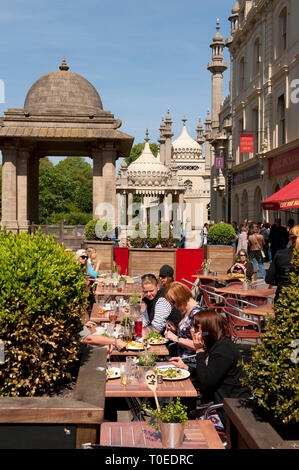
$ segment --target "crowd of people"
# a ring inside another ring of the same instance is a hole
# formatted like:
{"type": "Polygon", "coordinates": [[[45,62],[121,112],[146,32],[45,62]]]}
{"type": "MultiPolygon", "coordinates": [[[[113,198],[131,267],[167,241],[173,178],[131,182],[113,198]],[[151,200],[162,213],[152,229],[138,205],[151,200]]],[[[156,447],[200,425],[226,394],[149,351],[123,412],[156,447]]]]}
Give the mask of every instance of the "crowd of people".
{"type": "MultiPolygon", "coordinates": [[[[238,347],[232,340],[228,321],[224,312],[203,308],[193,296],[189,287],[182,283],[174,280],[174,269],[168,265],[162,265],[158,276],[151,273],[141,275],[141,299],[144,337],[153,330],[161,333],[168,341],[169,361],[181,368],[189,370],[194,384],[206,401],[221,402],[226,398],[250,397],[250,391],[242,385],[241,379],[243,374],[240,364],[241,357],[238,347]]],[[[275,302],[280,294],[283,286],[288,284],[293,251],[295,247],[299,250],[299,226],[289,221],[288,227],[283,227],[278,218],[272,227],[267,224],[257,224],[246,221],[236,228],[236,261],[229,270],[246,274],[247,279],[251,279],[256,268],[259,277],[264,278],[266,283],[277,286],[275,302]],[[271,261],[270,266],[266,273],[262,265],[265,259],[271,261]]],[[[109,355],[112,349],[124,350],[128,345],[120,338],[102,336],[95,333],[96,324],[88,321],[82,332],[82,341],[90,346],[106,346],[109,355]]],[[[85,274],[92,277],[98,277],[100,265],[92,251],[78,250],[76,257],[85,274]]],[[[222,410],[220,414],[223,425],[225,425],[225,416],[222,410]]]]}

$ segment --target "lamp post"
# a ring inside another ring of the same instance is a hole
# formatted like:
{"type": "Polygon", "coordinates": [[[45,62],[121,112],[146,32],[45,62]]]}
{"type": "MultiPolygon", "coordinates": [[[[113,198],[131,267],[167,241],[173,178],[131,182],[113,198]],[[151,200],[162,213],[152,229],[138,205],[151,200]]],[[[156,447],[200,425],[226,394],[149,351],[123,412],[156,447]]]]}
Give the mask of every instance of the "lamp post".
{"type": "Polygon", "coordinates": [[[229,153],[226,159],[227,180],[227,193],[228,213],[228,223],[231,223],[231,200],[232,174],[232,170],[234,161],[231,153],[229,153]]]}

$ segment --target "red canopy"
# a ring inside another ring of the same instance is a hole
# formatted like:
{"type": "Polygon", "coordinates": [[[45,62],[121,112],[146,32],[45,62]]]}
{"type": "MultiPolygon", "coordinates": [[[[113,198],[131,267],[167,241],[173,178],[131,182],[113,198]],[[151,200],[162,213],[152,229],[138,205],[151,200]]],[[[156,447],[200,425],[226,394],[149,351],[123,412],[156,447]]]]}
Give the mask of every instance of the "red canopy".
{"type": "Polygon", "coordinates": [[[268,210],[283,210],[295,208],[299,208],[299,177],[298,177],[287,185],[262,202],[263,209],[268,210]]]}

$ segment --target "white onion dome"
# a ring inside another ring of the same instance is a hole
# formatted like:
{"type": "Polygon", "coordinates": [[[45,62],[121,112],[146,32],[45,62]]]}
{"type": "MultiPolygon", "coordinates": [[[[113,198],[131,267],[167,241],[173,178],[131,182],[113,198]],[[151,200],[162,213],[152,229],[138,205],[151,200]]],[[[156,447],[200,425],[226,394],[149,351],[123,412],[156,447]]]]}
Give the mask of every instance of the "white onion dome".
{"type": "Polygon", "coordinates": [[[179,137],[172,143],[173,153],[173,159],[184,158],[196,158],[200,157],[201,153],[201,148],[198,142],[191,137],[188,133],[186,127],[186,119],[185,117],[182,119],[183,123],[183,128],[181,133],[179,137]]]}
{"type": "Polygon", "coordinates": [[[162,184],[166,184],[170,171],[167,167],[160,162],[160,159],[156,158],[151,151],[147,132],[147,136],[145,140],[145,145],[143,150],[140,156],[133,162],[129,166],[127,170],[127,177],[133,184],[141,186],[159,186],[162,184]]]}

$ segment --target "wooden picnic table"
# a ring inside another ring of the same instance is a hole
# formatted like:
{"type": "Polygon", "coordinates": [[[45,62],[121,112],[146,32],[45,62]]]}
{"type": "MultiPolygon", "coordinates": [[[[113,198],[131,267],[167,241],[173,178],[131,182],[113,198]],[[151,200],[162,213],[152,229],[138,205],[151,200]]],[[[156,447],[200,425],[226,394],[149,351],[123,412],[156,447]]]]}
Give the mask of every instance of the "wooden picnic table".
{"type": "MultiPolygon", "coordinates": [[[[163,345],[157,345],[151,346],[146,350],[150,353],[154,353],[158,356],[168,356],[169,352],[165,344],[161,344],[163,345]]],[[[117,351],[119,350],[112,350],[114,351],[110,354],[113,356],[135,356],[140,352],[144,350],[139,351],[127,350],[117,351]]]]}
{"type": "MultiPolygon", "coordinates": [[[[104,323],[109,323],[109,314],[110,310],[106,310],[104,314],[98,314],[98,312],[102,310],[99,306],[99,305],[96,301],[93,305],[90,317],[90,321],[92,321],[96,323],[101,323],[106,322],[104,323]]],[[[120,310],[116,313],[116,322],[120,322],[123,316],[124,316],[124,312],[120,310]]]]}
{"type": "Polygon", "coordinates": [[[201,274],[196,274],[191,276],[194,277],[201,279],[199,280],[219,281],[223,281],[225,282],[234,280],[236,281],[241,278],[241,279],[245,276],[234,276],[227,274],[223,273],[219,273],[215,274],[211,273],[207,275],[201,274]]]}
{"type": "Polygon", "coordinates": [[[255,307],[247,307],[242,309],[243,314],[247,314],[259,316],[268,316],[266,315],[274,316],[274,304],[270,303],[264,303],[266,304],[259,305],[255,307]]]}
{"type": "MultiPolygon", "coordinates": [[[[124,397],[122,398],[130,397],[139,398],[154,397],[153,393],[145,383],[140,383],[137,378],[134,378],[125,388],[121,384],[120,379],[111,379],[106,382],[106,398],[117,397],[124,397]]],[[[198,393],[189,377],[189,378],[181,380],[167,381],[164,380],[162,384],[157,384],[157,397],[197,397],[198,393]]],[[[172,364],[166,362],[158,362],[156,367],[163,366],[172,364]]],[[[120,367],[120,362],[113,362],[113,367],[120,367]]]]}
{"type": "MultiPolygon", "coordinates": [[[[100,434],[100,445],[104,446],[127,447],[162,448],[162,445],[160,433],[144,422],[136,421],[134,422],[106,422],[101,425],[100,434]]],[[[223,443],[217,433],[214,426],[210,420],[196,420],[192,421],[187,421],[185,427],[184,440],[181,449],[224,449],[223,443]]]]}

